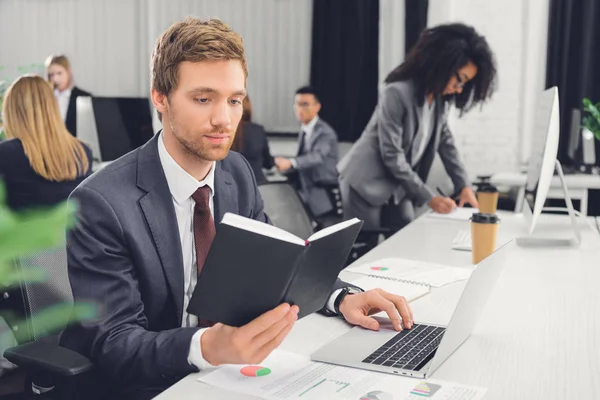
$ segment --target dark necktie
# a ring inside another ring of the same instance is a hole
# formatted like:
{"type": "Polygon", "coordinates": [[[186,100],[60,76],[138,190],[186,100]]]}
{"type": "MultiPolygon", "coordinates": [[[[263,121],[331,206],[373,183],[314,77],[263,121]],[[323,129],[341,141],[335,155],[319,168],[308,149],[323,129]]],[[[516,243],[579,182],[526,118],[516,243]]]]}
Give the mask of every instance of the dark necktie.
{"type": "Polygon", "coordinates": [[[299,156],[304,154],[307,146],[306,143],[306,133],[303,129],[300,134],[300,144],[299,148],[298,153],[299,156]]]}
{"type": "MultiPolygon", "coordinates": [[[[197,189],[191,197],[195,202],[193,220],[194,239],[197,261],[198,280],[200,279],[202,269],[215,236],[215,227],[213,218],[210,209],[210,189],[207,185],[197,189]]],[[[209,327],[215,324],[213,321],[199,319],[198,324],[199,327],[209,327]]]]}

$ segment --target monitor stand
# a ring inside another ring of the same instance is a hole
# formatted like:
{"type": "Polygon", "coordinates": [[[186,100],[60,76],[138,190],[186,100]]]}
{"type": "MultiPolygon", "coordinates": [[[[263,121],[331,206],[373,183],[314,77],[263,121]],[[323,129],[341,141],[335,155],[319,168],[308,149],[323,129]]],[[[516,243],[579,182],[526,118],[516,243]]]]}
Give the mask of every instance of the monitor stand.
{"type": "MultiPolygon", "coordinates": [[[[526,236],[516,238],[517,245],[521,247],[578,247],[581,243],[581,237],[574,208],[567,188],[561,164],[557,159],[555,162],[555,167],[559,177],[564,194],[564,196],[566,207],[570,220],[573,236],[564,238],[544,237],[537,236],[532,233],[526,236]]],[[[530,224],[533,218],[533,214],[528,202],[525,199],[524,203],[523,212],[526,220],[530,224]]]]}

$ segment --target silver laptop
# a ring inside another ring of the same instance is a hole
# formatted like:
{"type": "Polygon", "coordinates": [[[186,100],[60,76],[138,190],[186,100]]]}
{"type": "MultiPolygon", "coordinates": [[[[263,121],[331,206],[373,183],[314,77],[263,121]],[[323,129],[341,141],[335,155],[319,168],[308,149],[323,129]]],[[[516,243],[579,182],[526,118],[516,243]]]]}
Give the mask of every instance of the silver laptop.
{"type": "Polygon", "coordinates": [[[506,254],[514,244],[512,239],[481,262],[470,277],[447,327],[436,325],[414,323],[412,329],[399,332],[392,330],[371,331],[356,326],[342,336],[321,348],[311,356],[312,360],[345,366],[420,378],[427,378],[444,363],[447,358],[462,345],[470,335],[505,264],[506,254]]]}

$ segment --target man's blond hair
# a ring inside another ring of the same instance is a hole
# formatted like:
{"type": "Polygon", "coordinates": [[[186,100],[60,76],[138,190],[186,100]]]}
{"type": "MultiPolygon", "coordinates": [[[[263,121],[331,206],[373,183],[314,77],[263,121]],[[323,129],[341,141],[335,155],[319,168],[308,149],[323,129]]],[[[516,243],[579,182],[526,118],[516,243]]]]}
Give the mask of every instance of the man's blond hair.
{"type": "Polygon", "coordinates": [[[186,61],[193,62],[235,60],[240,60],[246,77],[248,73],[246,57],[242,38],[227,25],[218,19],[203,20],[196,18],[188,17],[187,19],[174,23],[157,39],[151,58],[151,87],[160,93],[168,96],[178,87],[178,74],[179,64],[186,61]]]}

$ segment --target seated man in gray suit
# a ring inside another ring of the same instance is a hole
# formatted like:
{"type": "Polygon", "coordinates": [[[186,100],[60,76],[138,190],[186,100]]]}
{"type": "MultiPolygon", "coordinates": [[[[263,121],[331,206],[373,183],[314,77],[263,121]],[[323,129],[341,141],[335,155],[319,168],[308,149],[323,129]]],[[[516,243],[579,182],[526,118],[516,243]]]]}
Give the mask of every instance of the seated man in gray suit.
{"type": "Polygon", "coordinates": [[[334,209],[333,205],[324,186],[329,185],[337,185],[338,177],[337,165],[339,156],[337,135],[330,125],[321,119],[318,114],[321,108],[320,100],[315,89],[310,87],[302,87],[296,91],[294,108],[297,119],[302,123],[298,147],[297,157],[290,159],[276,157],[275,162],[279,171],[284,173],[293,174],[298,180],[300,196],[310,209],[313,215],[317,217],[328,213],[334,209]]]}
{"type": "MultiPolygon", "coordinates": [[[[202,320],[185,312],[216,233],[216,223],[228,212],[269,223],[249,162],[240,155],[229,150],[242,114],[242,102],[246,94],[247,64],[241,37],[219,20],[204,21],[189,18],[171,26],[158,40],[152,55],[151,90],[152,102],[160,114],[164,129],[143,146],[122,157],[84,181],[70,196],[79,204],[77,226],[69,232],[67,240],[69,277],[75,301],[91,301],[99,305],[101,315],[96,319],[78,323],[63,333],[61,344],[91,359],[95,366],[93,381],[78,389],[87,398],[150,399],[188,374],[211,365],[260,363],[277,347],[291,330],[297,318],[298,307],[282,304],[246,325],[238,328],[202,320]]],[[[363,292],[338,280],[321,312],[341,316],[351,323],[375,330],[379,325],[369,314],[384,310],[388,312],[397,329],[412,327],[412,316],[405,298],[378,290],[363,292]]]]}
{"type": "Polygon", "coordinates": [[[358,140],[339,165],[341,192],[345,218],[357,217],[363,220],[365,229],[385,226],[396,232],[415,218],[415,206],[427,204],[438,213],[450,213],[456,205],[452,199],[429,188],[425,183],[437,151],[460,199],[459,206],[466,204],[478,207],[477,199],[469,186],[468,176],[447,123],[447,107],[452,104],[463,113],[486,100],[493,94],[496,73],[494,57],[485,39],[472,28],[461,24],[448,24],[425,30],[405,61],[388,75],[381,89],[379,100],[371,119],[358,140]]]}

